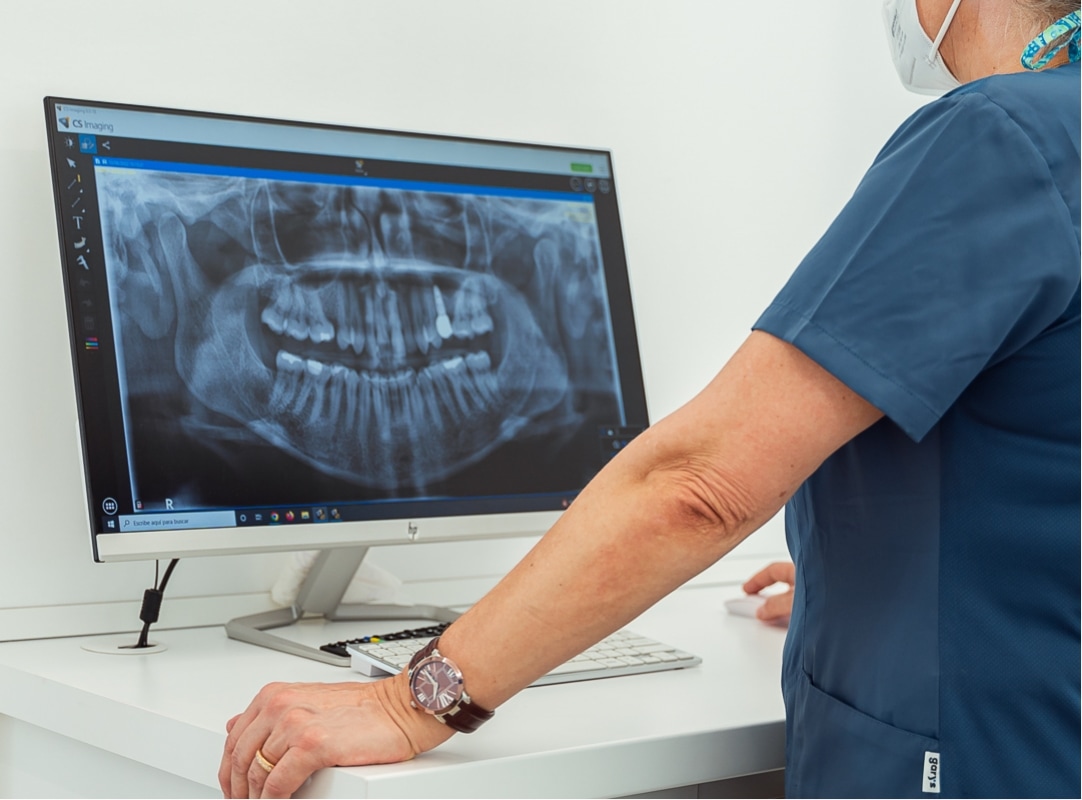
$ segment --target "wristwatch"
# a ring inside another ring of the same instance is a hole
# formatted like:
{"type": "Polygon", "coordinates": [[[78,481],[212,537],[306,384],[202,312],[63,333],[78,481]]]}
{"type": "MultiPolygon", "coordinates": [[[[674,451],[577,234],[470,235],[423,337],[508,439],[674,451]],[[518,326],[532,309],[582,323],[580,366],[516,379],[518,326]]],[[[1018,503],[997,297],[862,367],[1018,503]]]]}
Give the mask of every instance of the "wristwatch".
{"type": "Polygon", "coordinates": [[[465,690],[462,672],[454,662],[440,654],[438,648],[438,636],[412,656],[408,669],[408,680],[412,706],[435,717],[440,722],[459,732],[471,733],[494,716],[494,712],[482,708],[473,702],[465,690]]]}

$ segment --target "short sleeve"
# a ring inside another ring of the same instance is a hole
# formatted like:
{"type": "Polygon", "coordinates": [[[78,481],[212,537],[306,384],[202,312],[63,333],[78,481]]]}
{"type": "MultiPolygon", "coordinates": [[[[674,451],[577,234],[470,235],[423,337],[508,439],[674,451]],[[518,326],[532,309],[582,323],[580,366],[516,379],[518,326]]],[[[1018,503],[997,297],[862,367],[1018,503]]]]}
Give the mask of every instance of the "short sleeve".
{"type": "Polygon", "coordinates": [[[1003,109],[981,94],[957,92],[920,109],[888,142],[848,203],[754,326],[795,345],[919,441],[981,372],[1022,347],[1062,315],[1079,284],[1079,240],[1073,216],[1050,173],[1047,162],[1028,137],[1003,109]]]}

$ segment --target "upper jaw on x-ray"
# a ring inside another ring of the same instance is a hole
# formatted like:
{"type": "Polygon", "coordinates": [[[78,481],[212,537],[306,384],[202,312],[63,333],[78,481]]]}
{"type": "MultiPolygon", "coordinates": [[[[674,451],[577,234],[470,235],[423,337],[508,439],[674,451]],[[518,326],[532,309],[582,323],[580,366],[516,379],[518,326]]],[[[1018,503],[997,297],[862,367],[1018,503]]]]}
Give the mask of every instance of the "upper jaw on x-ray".
{"type": "Polygon", "coordinates": [[[418,492],[472,464],[515,437],[557,433],[578,423],[575,392],[616,395],[596,229],[575,216],[571,203],[114,169],[98,176],[114,304],[120,315],[128,393],[161,392],[179,380],[198,403],[232,421],[227,438],[234,442],[259,439],[327,474],[360,485],[395,492],[418,492]],[[163,365],[154,355],[171,339],[173,363],[163,365]]]}

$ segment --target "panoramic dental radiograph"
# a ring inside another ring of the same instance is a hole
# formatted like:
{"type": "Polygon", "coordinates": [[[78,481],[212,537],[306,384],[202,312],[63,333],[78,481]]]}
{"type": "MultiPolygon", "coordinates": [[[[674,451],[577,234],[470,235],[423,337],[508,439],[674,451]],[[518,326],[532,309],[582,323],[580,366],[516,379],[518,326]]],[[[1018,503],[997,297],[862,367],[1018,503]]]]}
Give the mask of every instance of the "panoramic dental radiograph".
{"type": "Polygon", "coordinates": [[[331,486],[345,499],[453,495],[482,476],[496,491],[537,485],[539,473],[558,491],[590,476],[567,475],[585,448],[598,449],[597,427],[620,423],[620,405],[596,224],[591,204],[546,199],[104,168],[97,176],[127,431],[137,493],[149,498],[170,496],[188,507],[214,503],[216,483],[247,486],[254,504],[331,486]],[[531,480],[512,474],[525,451],[531,480]]]}

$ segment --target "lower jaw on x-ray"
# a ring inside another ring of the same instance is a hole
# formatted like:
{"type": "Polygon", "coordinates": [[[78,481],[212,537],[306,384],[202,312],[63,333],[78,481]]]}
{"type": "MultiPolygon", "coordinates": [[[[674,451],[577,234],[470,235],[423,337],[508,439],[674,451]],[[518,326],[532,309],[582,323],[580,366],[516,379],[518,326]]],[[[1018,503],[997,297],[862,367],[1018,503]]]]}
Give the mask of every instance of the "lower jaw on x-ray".
{"type": "Polygon", "coordinates": [[[300,502],[315,496],[357,500],[546,490],[558,492],[579,486],[591,476],[576,473],[598,448],[597,428],[620,423],[620,406],[596,225],[579,203],[544,200],[114,169],[100,171],[98,182],[135,493],[150,502],[169,496],[179,507],[300,502]]]}

